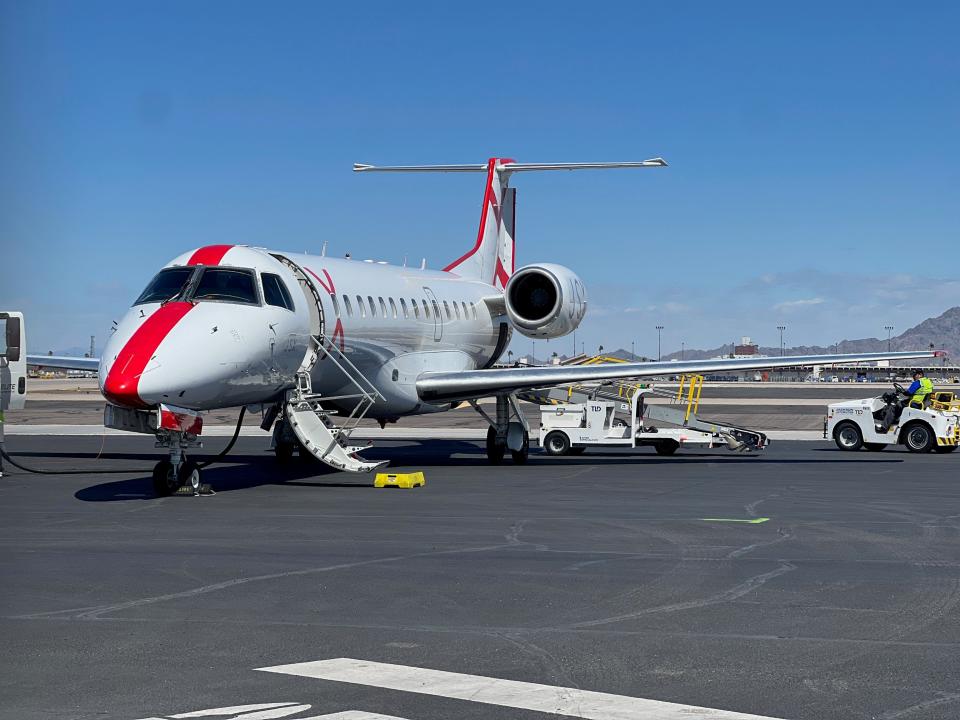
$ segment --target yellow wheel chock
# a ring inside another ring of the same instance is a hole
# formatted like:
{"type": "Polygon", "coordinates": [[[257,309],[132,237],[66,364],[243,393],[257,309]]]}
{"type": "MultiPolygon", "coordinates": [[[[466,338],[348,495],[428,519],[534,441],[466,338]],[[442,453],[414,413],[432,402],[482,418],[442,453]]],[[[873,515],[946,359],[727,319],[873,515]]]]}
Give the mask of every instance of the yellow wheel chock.
{"type": "Polygon", "coordinates": [[[412,473],[377,473],[375,478],[374,487],[379,488],[390,487],[410,489],[420,486],[425,486],[425,481],[423,473],[419,471],[412,473]]]}

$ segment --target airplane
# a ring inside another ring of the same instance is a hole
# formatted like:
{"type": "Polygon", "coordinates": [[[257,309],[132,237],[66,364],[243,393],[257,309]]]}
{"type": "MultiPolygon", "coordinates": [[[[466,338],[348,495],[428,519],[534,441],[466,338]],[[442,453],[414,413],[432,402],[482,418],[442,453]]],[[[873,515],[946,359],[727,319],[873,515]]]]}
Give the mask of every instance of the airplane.
{"type": "Polygon", "coordinates": [[[262,429],[273,432],[273,447],[279,458],[288,456],[298,447],[341,471],[369,472],[387,463],[366,461],[349,442],[350,431],[363,416],[386,424],[407,416],[443,412],[468,401],[488,422],[486,453],[491,464],[500,464],[508,451],[515,463],[527,462],[530,432],[515,393],[553,385],[670,375],[881,360],[932,357],[934,352],[895,352],[548,367],[494,367],[516,332],[533,339],[555,339],[577,330],[587,311],[586,287],[573,270],[551,262],[515,267],[515,189],[510,186],[511,176],[527,172],[666,167],[660,157],[637,162],[563,163],[520,163],[508,158],[490,158],[485,164],[400,166],[354,165],[354,172],[477,172],[486,174],[478,234],[472,247],[440,271],[231,244],[214,244],[184,252],[159,270],[113,330],[100,359],[28,356],[30,365],[96,370],[106,403],[103,423],[108,427],[153,434],[169,456],[154,467],[153,482],[160,495],[200,486],[200,468],[185,452],[199,445],[204,412],[231,407],[259,407],[263,413],[262,429]],[[496,399],[490,414],[477,403],[481,398],[496,399]]]}

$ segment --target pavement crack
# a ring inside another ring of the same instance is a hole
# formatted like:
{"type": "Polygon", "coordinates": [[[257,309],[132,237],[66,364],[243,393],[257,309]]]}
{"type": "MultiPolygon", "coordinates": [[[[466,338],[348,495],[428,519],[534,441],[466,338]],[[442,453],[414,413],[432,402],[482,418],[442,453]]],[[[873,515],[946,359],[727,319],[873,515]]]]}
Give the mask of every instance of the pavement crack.
{"type": "Polygon", "coordinates": [[[618,615],[573,623],[565,625],[561,628],[549,628],[552,629],[577,629],[609,624],[653,614],[674,612],[699,608],[731,601],[739,598],[749,593],[775,578],[795,570],[796,566],[788,562],[782,561],[780,565],[773,570],[752,577],[730,588],[705,598],[676,603],[665,604],[618,615]]]}
{"type": "Polygon", "coordinates": [[[907,717],[914,714],[956,702],[960,699],[960,693],[938,693],[939,696],[902,709],[885,713],[878,718],[878,720],[896,720],[907,717]]]}
{"type": "Polygon", "coordinates": [[[142,598],[119,603],[16,616],[16,619],[37,619],[49,617],[60,617],[68,619],[95,620],[105,614],[168,601],[193,597],[251,583],[342,570],[371,565],[382,564],[424,557],[438,556],[490,551],[512,547],[512,544],[499,544],[489,546],[433,551],[391,556],[303,569],[238,578],[192,588],[178,592],[142,598]]]}

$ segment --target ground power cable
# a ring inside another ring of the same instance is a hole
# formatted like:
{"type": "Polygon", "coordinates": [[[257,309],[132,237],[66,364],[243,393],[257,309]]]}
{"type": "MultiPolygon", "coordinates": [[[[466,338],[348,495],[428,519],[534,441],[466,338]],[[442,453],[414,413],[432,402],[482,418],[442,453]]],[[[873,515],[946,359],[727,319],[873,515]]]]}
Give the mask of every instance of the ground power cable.
{"type": "MultiPolygon", "coordinates": [[[[0,456],[12,466],[25,472],[34,474],[55,475],[102,474],[122,474],[150,472],[142,468],[132,469],[75,469],[57,470],[36,468],[21,464],[7,452],[4,440],[0,436],[0,456]]],[[[209,460],[198,463],[198,467],[204,468],[219,462],[231,451],[239,436],[246,409],[242,406],[234,433],[226,448],[209,460]]]]}

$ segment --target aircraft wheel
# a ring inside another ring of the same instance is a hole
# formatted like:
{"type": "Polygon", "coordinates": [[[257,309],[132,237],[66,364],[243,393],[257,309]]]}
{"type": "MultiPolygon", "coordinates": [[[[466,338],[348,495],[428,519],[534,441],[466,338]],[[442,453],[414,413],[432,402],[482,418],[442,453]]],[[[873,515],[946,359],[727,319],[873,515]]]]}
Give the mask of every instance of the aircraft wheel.
{"type": "Polygon", "coordinates": [[[197,463],[188,460],[181,463],[178,474],[179,486],[190,486],[195,492],[199,492],[201,477],[201,471],[197,463]]]}
{"type": "Polygon", "coordinates": [[[294,451],[294,444],[290,442],[281,441],[276,443],[274,450],[277,461],[282,464],[287,464],[292,459],[294,451]]]}
{"type": "Polygon", "coordinates": [[[567,454],[574,455],[579,455],[583,454],[586,450],[588,446],[571,446],[567,454]]]}
{"type": "Polygon", "coordinates": [[[843,422],[836,426],[833,435],[835,442],[839,449],[847,451],[855,451],[860,450],[863,446],[863,439],[862,432],[856,424],[851,422],[843,422]]]}
{"type": "Polygon", "coordinates": [[[529,456],[529,436],[526,430],[523,434],[523,442],[522,447],[518,450],[511,450],[511,454],[513,462],[519,465],[526,464],[529,456]]]}
{"type": "Polygon", "coordinates": [[[557,456],[564,455],[569,451],[571,446],[568,436],[564,433],[560,431],[552,431],[545,436],[543,443],[543,448],[548,455],[557,456]]]}
{"type": "Polygon", "coordinates": [[[935,452],[940,453],[950,453],[956,451],[958,446],[938,446],[934,448],[935,452]]]}
{"type": "Polygon", "coordinates": [[[882,451],[886,448],[886,444],[882,443],[869,443],[865,442],[864,447],[869,451],[874,452],[878,452],[882,451]]]}
{"type": "Polygon", "coordinates": [[[497,433],[496,428],[490,426],[487,433],[486,446],[488,461],[493,465],[498,465],[502,463],[506,449],[506,445],[505,440],[497,438],[497,433]]]}
{"type": "Polygon", "coordinates": [[[178,482],[174,472],[172,463],[168,460],[164,460],[157,463],[154,467],[152,477],[154,490],[157,496],[169,496],[178,488],[178,482]]]}
{"type": "Polygon", "coordinates": [[[671,455],[675,453],[678,448],[679,450],[680,444],[676,440],[670,439],[657,441],[654,446],[656,453],[660,455],[671,455]]]}
{"type": "Polygon", "coordinates": [[[935,446],[935,438],[930,426],[921,422],[916,422],[906,427],[901,433],[901,435],[908,450],[912,452],[919,453],[929,452],[935,446]]]}

